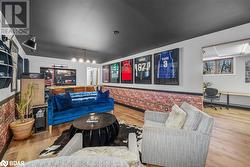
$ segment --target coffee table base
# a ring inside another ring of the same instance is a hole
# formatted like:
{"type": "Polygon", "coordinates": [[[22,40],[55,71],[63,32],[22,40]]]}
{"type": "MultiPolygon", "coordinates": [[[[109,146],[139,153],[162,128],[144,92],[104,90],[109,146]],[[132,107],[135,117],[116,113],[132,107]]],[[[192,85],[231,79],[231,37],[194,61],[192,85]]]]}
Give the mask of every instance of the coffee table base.
{"type": "Polygon", "coordinates": [[[114,141],[114,139],[118,136],[119,130],[119,124],[117,120],[112,124],[110,125],[100,129],[88,130],[81,130],[73,127],[73,131],[76,133],[82,133],[83,139],[82,147],[86,147],[101,146],[109,145],[110,143],[114,141]]]}

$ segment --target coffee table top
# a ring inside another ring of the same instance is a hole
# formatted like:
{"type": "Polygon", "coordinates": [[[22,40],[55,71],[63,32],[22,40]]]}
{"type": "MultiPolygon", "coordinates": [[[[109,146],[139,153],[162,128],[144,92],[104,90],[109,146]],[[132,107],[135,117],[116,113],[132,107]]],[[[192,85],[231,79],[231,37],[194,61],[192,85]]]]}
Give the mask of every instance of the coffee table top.
{"type": "Polygon", "coordinates": [[[73,126],[78,129],[83,130],[94,130],[103,128],[112,124],[116,121],[116,117],[112,114],[108,113],[95,113],[97,114],[89,115],[85,116],[75,120],[74,122],[73,120],[73,126]],[[91,119],[95,118],[97,120],[99,121],[95,123],[89,123],[86,121],[91,119]]]}

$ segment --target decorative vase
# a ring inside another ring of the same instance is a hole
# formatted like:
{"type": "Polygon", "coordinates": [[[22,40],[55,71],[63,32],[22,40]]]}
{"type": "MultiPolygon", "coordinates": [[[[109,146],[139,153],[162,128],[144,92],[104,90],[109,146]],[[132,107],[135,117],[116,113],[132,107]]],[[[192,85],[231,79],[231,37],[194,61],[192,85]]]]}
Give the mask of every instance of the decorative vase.
{"type": "Polygon", "coordinates": [[[14,140],[22,140],[26,139],[30,137],[32,133],[32,129],[34,124],[34,118],[28,118],[23,120],[25,121],[23,122],[20,121],[22,120],[17,120],[11,123],[10,126],[10,127],[12,131],[14,136],[14,140]]]}

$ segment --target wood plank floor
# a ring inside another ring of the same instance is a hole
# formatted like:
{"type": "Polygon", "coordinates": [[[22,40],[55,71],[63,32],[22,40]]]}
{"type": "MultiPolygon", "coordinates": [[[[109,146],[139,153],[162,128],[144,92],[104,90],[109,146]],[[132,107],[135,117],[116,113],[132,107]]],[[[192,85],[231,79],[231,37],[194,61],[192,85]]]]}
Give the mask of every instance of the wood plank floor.
{"type": "MultiPolygon", "coordinates": [[[[212,134],[206,165],[206,167],[250,167],[250,111],[232,108],[229,110],[224,109],[216,111],[212,109],[204,109],[207,113],[215,118],[215,123],[212,134]]],[[[39,153],[53,143],[56,138],[60,135],[62,131],[69,128],[70,123],[66,123],[58,126],[53,127],[53,131],[52,135],[49,135],[48,132],[44,132],[37,134],[33,135],[30,139],[23,141],[12,141],[7,151],[4,156],[3,160],[18,160],[29,161],[38,158],[39,153]]],[[[144,113],[139,111],[134,110],[120,105],[115,105],[114,113],[119,120],[125,120],[129,124],[134,124],[139,126],[143,126],[144,113]]]]}

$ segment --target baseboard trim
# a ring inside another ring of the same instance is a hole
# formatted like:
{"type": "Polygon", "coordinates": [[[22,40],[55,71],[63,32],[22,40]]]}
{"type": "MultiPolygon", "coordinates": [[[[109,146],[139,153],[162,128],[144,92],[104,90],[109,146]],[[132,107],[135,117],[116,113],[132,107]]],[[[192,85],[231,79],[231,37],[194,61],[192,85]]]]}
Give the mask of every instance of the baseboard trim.
{"type": "Polygon", "coordinates": [[[12,131],[11,133],[10,131],[10,135],[6,143],[5,144],[3,149],[0,153],[0,161],[1,161],[9,146],[13,137],[12,131]]]}
{"type": "MultiPolygon", "coordinates": [[[[236,108],[240,109],[244,109],[249,110],[250,108],[250,106],[246,106],[237,104],[229,104],[228,107],[226,103],[214,102],[212,104],[216,105],[224,107],[236,108]]],[[[210,102],[202,102],[205,104],[211,104],[210,102]]]]}
{"type": "Polygon", "coordinates": [[[145,110],[140,108],[127,105],[122,103],[116,102],[114,103],[120,105],[121,105],[129,108],[135,110],[142,112],[145,112],[145,110]]]}

